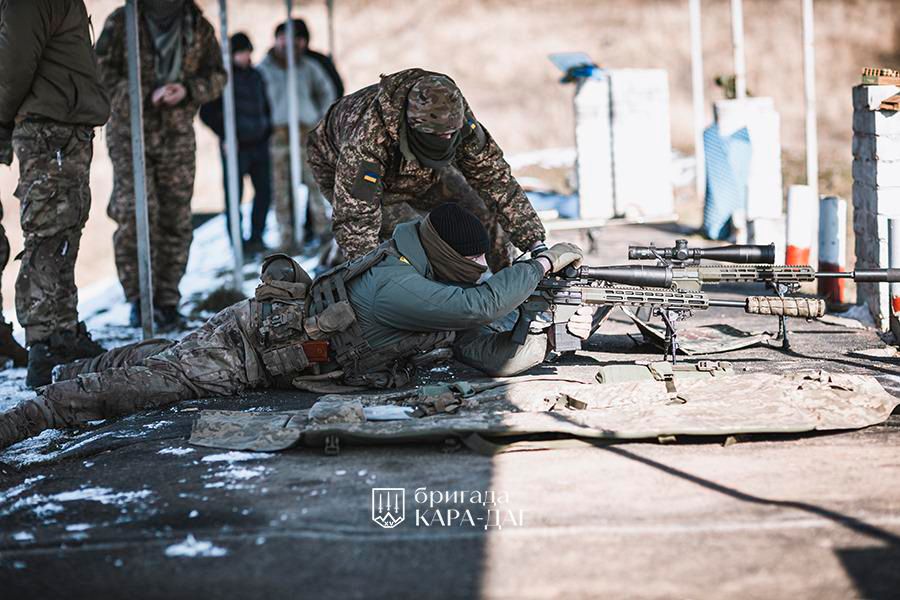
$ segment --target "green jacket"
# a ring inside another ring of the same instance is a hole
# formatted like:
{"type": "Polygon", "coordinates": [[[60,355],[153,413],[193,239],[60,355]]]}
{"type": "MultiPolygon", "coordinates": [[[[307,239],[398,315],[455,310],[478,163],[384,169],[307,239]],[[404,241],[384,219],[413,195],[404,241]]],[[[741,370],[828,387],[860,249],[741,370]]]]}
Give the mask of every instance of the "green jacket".
{"type": "Polygon", "coordinates": [[[373,349],[396,342],[412,333],[450,331],[458,331],[488,324],[510,313],[525,301],[535,289],[543,274],[543,268],[535,261],[520,262],[502,270],[480,285],[466,287],[434,281],[434,275],[419,238],[417,221],[398,225],[393,233],[393,239],[402,258],[390,256],[349,283],[348,294],[364,335],[373,349]]]}
{"type": "Polygon", "coordinates": [[[40,117],[66,124],[101,126],[108,120],[110,109],[109,97],[99,81],[96,59],[92,48],[89,27],[90,22],[83,0],[0,0],[0,147],[8,145],[16,121],[29,117],[40,117]]]}

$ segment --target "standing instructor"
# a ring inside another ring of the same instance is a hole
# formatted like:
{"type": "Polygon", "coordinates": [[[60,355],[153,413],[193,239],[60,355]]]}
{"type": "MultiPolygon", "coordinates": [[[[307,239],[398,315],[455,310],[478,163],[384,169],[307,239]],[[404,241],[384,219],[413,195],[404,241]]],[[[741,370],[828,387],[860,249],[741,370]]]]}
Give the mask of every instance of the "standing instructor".
{"type": "Polygon", "coordinates": [[[91,200],[89,181],[95,127],[104,125],[109,116],[110,102],[99,80],[89,29],[89,18],[83,0],[0,0],[0,163],[10,165],[14,149],[19,161],[20,175],[16,195],[21,203],[20,219],[24,237],[20,271],[16,283],[16,307],[18,320],[24,328],[29,349],[27,383],[31,388],[49,383],[52,368],[57,364],[102,353],[104,349],[92,341],[77,313],[77,290],[73,276],[83,227],[88,217],[91,200]]]}

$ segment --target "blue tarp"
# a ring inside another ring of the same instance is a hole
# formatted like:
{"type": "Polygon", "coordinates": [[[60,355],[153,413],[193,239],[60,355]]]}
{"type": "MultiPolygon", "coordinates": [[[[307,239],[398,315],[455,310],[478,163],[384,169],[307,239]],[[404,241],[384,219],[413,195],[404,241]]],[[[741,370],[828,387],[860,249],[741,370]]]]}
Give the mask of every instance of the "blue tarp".
{"type": "Polygon", "coordinates": [[[556,210],[561,218],[576,219],[579,217],[579,203],[577,194],[564,195],[552,192],[534,191],[529,191],[525,193],[536,211],[547,211],[556,210]]]}
{"type": "Polygon", "coordinates": [[[746,210],[747,200],[747,188],[751,156],[751,146],[748,129],[743,128],[728,136],[720,136],[718,125],[714,124],[705,130],[704,139],[706,174],[707,181],[702,232],[708,239],[719,240],[726,239],[731,232],[731,220],[735,211],[746,210]]]}

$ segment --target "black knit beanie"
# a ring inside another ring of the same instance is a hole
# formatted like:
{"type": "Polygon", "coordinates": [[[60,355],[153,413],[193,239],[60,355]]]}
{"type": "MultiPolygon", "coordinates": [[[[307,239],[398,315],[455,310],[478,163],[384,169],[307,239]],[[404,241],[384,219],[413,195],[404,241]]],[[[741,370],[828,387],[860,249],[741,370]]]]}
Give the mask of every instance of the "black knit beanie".
{"type": "Polygon", "coordinates": [[[438,235],[452,248],[461,255],[465,257],[477,256],[488,252],[490,245],[489,234],[479,219],[472,213],[455,203],[446,203],[431,211],[428,218],[438,235]]]}
{"type": "Polygon", "coordinates": [[[233,35],[230,40],[232,54],[243,51],[252,51],[253,47],[251,41],[247,35],[241,32],[240,32],[233,35]]]}

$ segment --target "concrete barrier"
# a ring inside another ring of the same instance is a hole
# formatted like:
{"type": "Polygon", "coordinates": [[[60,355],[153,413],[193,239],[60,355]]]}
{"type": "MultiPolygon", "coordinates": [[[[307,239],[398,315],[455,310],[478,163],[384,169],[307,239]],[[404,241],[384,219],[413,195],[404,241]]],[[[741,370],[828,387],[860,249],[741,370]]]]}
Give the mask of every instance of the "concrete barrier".
{"type": "MultiPolygon", "coordinates": [[[[820,271],[829,272],[844,271],[846,266],[847,234],[847,201],[834,195],[820,199],[819,206],[818,267],[820,271]]],[[[824,297],[829,304],[847,304],[845,279],[819,279],[818,284],[818,294],[824,297]]]]}
{"type": "Polygon", "coordinates": [[[817,219],[818,209],[814,190],[808,185],[793,185],[789,188],[788,195],[786,239],[786,265],[808,265],[813,242],[813,225],[817,219]]]}

